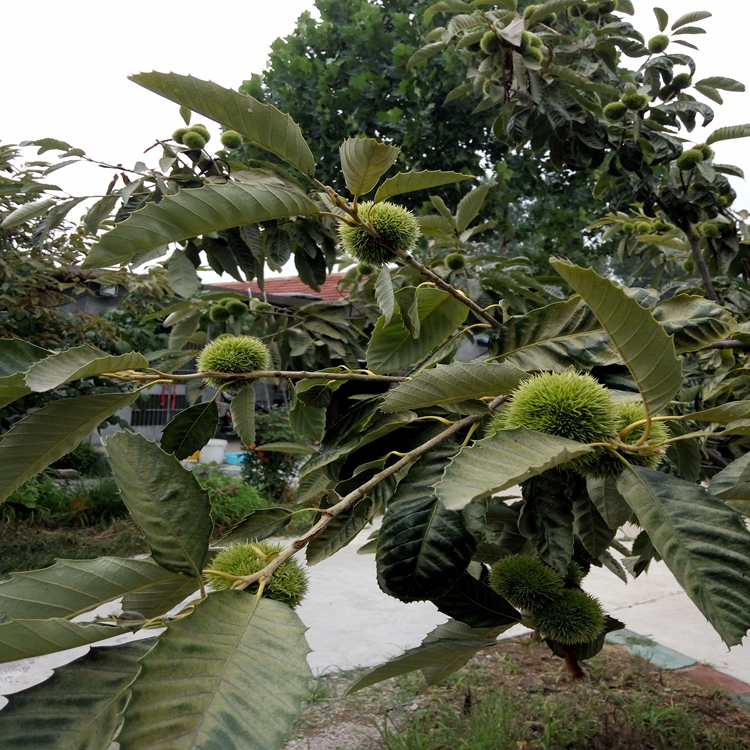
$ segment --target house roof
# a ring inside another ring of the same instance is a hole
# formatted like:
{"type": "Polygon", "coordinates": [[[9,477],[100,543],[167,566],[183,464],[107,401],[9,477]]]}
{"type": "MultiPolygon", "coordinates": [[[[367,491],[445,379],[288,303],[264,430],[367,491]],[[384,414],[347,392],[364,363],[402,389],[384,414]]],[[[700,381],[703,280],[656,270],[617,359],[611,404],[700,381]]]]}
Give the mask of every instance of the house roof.
{"type": "MultiPolygon", "coordinates": [[[[320,286],[320,292],[316,292],[301,281],[298,276],[290,277],[273,277],[265,279],[264,290],[266,295],[271,296],[303,297],[328,301],[344,300],[348,298],[348,290],[339,290],[338,285],[344,274],[340,273],[331,273],[327,277],[325,282],[320,286]]],[[[263,294],[255,280],[251,282],[239,282],[211,283],[209,287],[228,291],[243,292],[249,292],[254,296],[262,296],[263,294]]]]}

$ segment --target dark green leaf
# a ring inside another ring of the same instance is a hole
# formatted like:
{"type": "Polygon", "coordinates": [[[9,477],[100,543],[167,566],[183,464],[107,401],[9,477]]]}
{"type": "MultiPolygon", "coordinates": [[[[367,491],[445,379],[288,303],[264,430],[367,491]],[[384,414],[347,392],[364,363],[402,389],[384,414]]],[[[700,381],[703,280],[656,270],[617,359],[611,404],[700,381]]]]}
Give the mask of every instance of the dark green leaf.
{"type": "Polygon", "coordinates": [[[470,573],[464,573],[447,593],[433,601],[439,610],[449,616],[474,628],[493,628],[510,626],[520,621],[520,614],[503,598],[487,585],[476,579],[470,573]]]}
{"type": "Polygon", "coordinates": [[[167,265],[169,283],[174,292],[180,296],[186,298],[190,298],[199,290],[201,283],[196,271],[196,268],[187,256],[184,251],[178,249],[174,251],[167,265]]]}
{"type": "Polygon", "coordinates": [[[287,526],[293,517],[293,513],[285,508],[277,507],[273,508],[258,509],[252,512],[219,541],[218,546],[225,546],[232,543],[260,541],[277,534],[287,526]]]}
{"type": "Polygon", "coordinates": [[[705,11],[693,11],[678,18],[672,25],[671,29],[674,30],[679,28],[682,26],[700,21],[712,17],[712,13],[705,11]]]}
{"type": "Polygon", "coordinates": [[[356,197],[368,194],[376,185],[384,173],[392,166],[399,154],[401,149],[371,138],[349,138],[340,146],[340,155],[342,167],[347,186],[352,195],[356,197]]]}
{"type": "Polygon", "coordinates": [[[202,402],[182,411],[168,423],[164,429],[160,444],[162,450],[169,454],[173,454],[179,460],[184,460],[201,449],[214,437],[218,425],[219,415],[217,403],[213,401],[202,402]]]}
{"type": "Polygon", "coordinates": [[[660,8],[654,6],[653,11],[657,19],[659,31],[664,31],[668,24],[668,16],[667,12],[660,8]]]}
{"type": "Polygon", "coordinates": [[[709,145],[721,141],[750,137],[750,124],[745,124],[720,128],[710,135],[706,142],[709,145]]]}
{"type": "Polygon", "coordinates": [[[594,558],[599,558],[606,552],[615,535],[616,530],[611,528],[598,511],[596,506],[585,492],[576,498],[573,503],[573,514],[574,518],[573,531],[577,535],[586,551],[594,558]]]}
{"type": "Polygon", "coordinates": [[[475,175],[452,172],[430,171],[425,170],[404,173],[400,172],[384,181],[379,187],[374,198],[376,203],[386,200],[395,196],[421,190],[471,179],[476,179],[475,175]]]}
{"type": "Polygon", "coordinates": [[[587,492],[592,502],[609,527],[613,529],[617,529],[628,521],[632,515],[632,510],[626,501],[619,492],[616,485],[616,478],[608,477],[604,478],[587,478],[587,492]]]}

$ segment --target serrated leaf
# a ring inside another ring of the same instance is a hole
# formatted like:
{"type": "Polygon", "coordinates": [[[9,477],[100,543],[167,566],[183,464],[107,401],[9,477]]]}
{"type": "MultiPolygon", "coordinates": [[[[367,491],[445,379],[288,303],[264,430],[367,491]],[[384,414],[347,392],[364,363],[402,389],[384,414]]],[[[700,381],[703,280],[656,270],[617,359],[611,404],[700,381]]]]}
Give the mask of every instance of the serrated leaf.
{"type": "Polygon", "coordinates": [[[630,467],[622,473],[616,486],[634,510],[657,550],[682,587],[729,647],[740,644],[750,626],[750,578],[746,575],[750,565],[750,535],[738,513],[703,488],[650,469],[630,467]]]}
{"type": "Polygon", "coordinates": [[[334,517],[327,527],[308,544],[306,550],[306,560],[308,565],[312,566],[328,558],[350,543],[371,520],[374,507],[372,501],[366,497],[353,507],[334,517]]]}
{"type": "Polygon", "coordinates": [[[300,128],[289,116],[270,104],[265,104],[251,97],[220,86],[210,81],[205,81],[188,76],[151,72],[130,76],[131,80],[149,90],[238,132],[262,148],[276,155],[311,178],[315,171],[315,162],[312,152],[303,137],[300,128]]]}
{"type": "Polygon", "coordinates": [[[462,198],[457,206],[456,217],[456,231],[460,234],[466,230],[472,222],[478,215],[489,191],[490,185],[482,185],[473,189],[462,198]]]}
{"type": "Polygon", "coordinates": [[[299,455],[309,455],[317,452],[311,446],[300,443],[280,441],[269,443],[265,443],[257,446],[254,450],[268,452],[275,452],[299,455]]]}
{"type": "Polygon", "coordinates": [[[426,356],[442,343],[465,321],[468,314],[468,308],[448,293],[435,288],[422,287],[417,290],[416,300],[418,317],[421,325],[421,334],[418,339],[414,339],[403,323],[403,318],[397,306],[394,310],[393,316],[389,324],[383,316],[377,322],[367,350],[367,360],[369,369],[378,374],[394,372],[415,363],[426,356]]]}
{"type": "Polygon", "coordinates": [[[653,316],[662,326],[667,334],[672,336],[676,352],[681,353],[697,351],[725,338],[737,328],[737,322],[723,306],[701,297],[688,295],[678,295],[657,305],[653,311],[653,316]]]}
{"type": "Polygon", "coordinates": [[[476,175],[453,172],[433,171],[423,170],[425,171],[400,172],[384,181],[378,188],[374,200],[377,203],[399,195],[467,180],[476,179],[476,175]]]}
{"type": "Polygon", "coordinates": [[[65,619],[54,618],[45,620],[27,619],[0,621],[0,663],[40,656],[86,645],[127,632],[120,628],[96,624],[73,623],[65,619]]]}
{"type": "Polygon", "coordinates": [[[133,592],[124,596],[122,602],[122,610],[141,614],[146,619],[157,617],[166,613],[197,592],[199,587],[198,581],[194,578],[178,574],[172,574],[162,581],[133,592]]]}
{"type": "Polygon", "coordinates": [[[409,409],[417,409],[437,405],[444,405],[468,400],[509,394],[513,390],[528,377],[527,373],[508,363],[499,364],[476,361],[474,362],[455,362],[449,365],[438,365],[434,368],[421,373],[409,381],[402,383],[388,392],[380,407],[382,411],[393,412],[409,409]]]}
{"type": "Polygon", "coordinates": [[[486,584],[474,578],[470,573],[466,572],[460,577],[456,583],[445,595],[432,600],[441,612],[474,628],[506,628],[520,621],[521,615],[502,597],[486,584]]]}
{"type": "Polygon", "coordinates": [[[750,501],[750,452],[731,463],[713,477],[709,485],[709,490],[712,494],[746,514],[747,506],[750,501]]]}
{"type": "Polygon", "coordinates": [[[619,492],[616,485],[616,478],[612,477],[598,478],[588,477],[587,482],[587,490],[589,497],[604,520],[611,529],[617,529],[628,521],[632,515],[632,510],[625,499],[619,492]]]}
{"type": "Polygon", "coordinates": [[[427,61],[447,48],[448,43],[444,41],[436,41],[425,45],[412,54],[407,63],[406,69],[408,73],[410,71],[415,67],[423,62],[427,61]]]}
{"type": "Polygon", "coordinates": [[[132,689],[132,697],[124,715],[124,726],[117,739],[121,750],[171,750],[201,748],[205,750],[279,750],[298,715],[311,672],[306,660],[309,649],[304,636],[305,627],[294,612],[281,603],[230,590],[214,593],[198,605],[190,616],[172,623],[155,647],[141,660],[142,670],[132,689]],[[256,712],[247,709],[248,696],[256,695],[262,687],[264,711],[260,722],[256,712]]]}
{"type": "Polygon", "coordinates": [[[161,449],[168,454],[172,454],[179,460],[184,460],[204,447],[215,435],[219,420],[219,413],[217,403],[213,401],[202,402],[183,410],[170,421],[164,429],[160,443],[161,449]]]}
{"type": "Polygon", "coordinates": [[[0,503],[4,502],[11,493],[25,482],[71,451],[106,419],[118,411],[130,405],[138,396],[137,392],[78,397],[52,402],[33,412],[17,423],[5,434],[0,442],[0,503]]]}
{"type": "Polygon", "coordinates": [[[82,345],[52,355],[35,363],[26,373],[26,383],[31,390],[38,392],[50,391],[67,382],[111,372],[143,369],[149,366],[148,360],[141,353],[133,352],[122,355],[109,355],[94,347],[87,345],[82,345]]]}
{"type": "Polygon", "coordinates": [[[218,546],[225,546],[232,543],[260,541],[277,534],[287,526],[293,517],[293,513],[285,508],[277,507],[272,508],[259,509],[252,512],[242,521],[232,529],[218,542],[218,546]]]}
{"type": "Polygon", "coordinates": [[[154,639],[136,641],[121,646],[96,648],[74,662],[55,669],[53,676],[41,684],[12,695],[9,703],[0,713],[0,735],[3,739],[3,750],[39,750],[44,747],[59,750],[102,750],[108,748],[119,725],[119,715],[125,707],[128,697],[127,689],[140,671],[138,660],[153,647],[154,639]]]}
{"type": "Polygon", "coordinates": [[[443,478],[436,486],[436,494],[448,509],[460,510],[472,501],[500,491],[588,453],[592,450],[583,444],[519,427],[511,430],[501,430],[462,449],[446,468],[443,478]]]}
{"type": "Polygon", "coordinates": [[[682,26],[700,21],[712,17],[712,13],[705,11],[695,11],[686,14],[680,17],[672,24],[671,29],[674,30],[679,28],[682,26]]]}
{"type": "Polygon", "coordinates": [[[535,11],[531,14],[527,20],[528,29],[548,16],[559,11],[567,9],[578,4],[578,0],[548,0],[548,2],[538,5],[535,11]]]}
{"type": "Polygon", "coordinates": [[[565,261],[553,260],[552,264],[561,275],[585,300],[607,332],[639,388],[648,414],[654,417],[665,409],[682,386],[682,373],[680,360],[676,356],[674,342],[654,318],[653,314],[612,282],[603,278],[592,269],[584,269],[565,261]]]}
{"type": "Polygon", "coordinates": [[[708,145],[721,141],[750,137],[750,124],[745,124],[720,128],[710,135],[706,141],[708,145]]]}
{"type": "Polygon", "coordinates": [[[737,177],[741,179],[745,179],[745,173],[741,168],[734,165],[724,164],[713,164],[714,171],[724,174],[737,177]]]}
{"type": "Polygon", "coordinates": [[[0,228],[5,229],[10,229],[48,212],[52,208],[57,204],[56,199],[45,198],[34,202],[23,204],[7,215],[0,224],[0,228]]]}
{"type": "Polygon", "coordinates": [[[37,362],[54,354],[54,352],[34,345],[28,342],[17,339],[0,339],[0,377],[5,377],[27,371],[37,362]]]}
{"type": "Polygon", "coordinates": [[[212,529],[208,496],[192,473],[182,468],[178,460],[162,451],[157,444],[136,433],[120,432],[106,438],[105,445],[114,477],[118,484],[123,501],[146,538],[155,561],[168,570],[197,578],[201,577],[212,529]]]}
{"type": "Polygon", "coordinates": [[[390,323],[395,307],[395,296],[390,271],[387,266],[383,266],[378,273],[374,288],[374,292],[377,304],[383,315],[386,324],[390,323]]]}
{"type": "Polygon", "coordinates": [[[425,21],[431,19],[434,14],[443,12],[456,13],[469,13],[473,11],[474,7],[463,0],[439,0],[439,2],[435,3],[427,8],[424,12],[425,21]]]}
{"type": "Polygon", "coordinates": [[[175,293],[184,298],[190,298],[200,289],[201,283],[194,265],[187,256],[183,250],[176,249],[167,264],[168,276],[170,286],[175,293]]]}
{"type": "Polygon", "coordinates": [[[460,513],[449,510],[437,499],[433,486],[441,477],[446,458],[455,450],[442,448],[427,454],[413,466],[389,503],[379,533],[376,558],[379,587],[390,595],[407,602],[434,598],[447,593],[467,567],[476,548],[476,541],[467,528],[460,513]]]}
{"type": "MultiPolygon", "coordinates": [[[[15,619],[72,618],[120,597],[148,590],[153,586],[177,579],[184,581],[189,580],[181,576],[176,576],[149,559],[144,560],[110,557],[103,557],[93,560],[58,560],[53,566],[39,570],[15,573],[9,581],[0,584],[0,614],[15,619]]],[[[195,591],[195,581],[191,583],[195,591]]]]}
{"type": "Polygon", "coordinates": [[[574,519],[573,530],[581,542],[586,551],[593,557],[598,559],[606,552],[615,535],[616,530],[611,528],[599,512],[596,506],[588,496],[584,493],[573,501],[573,515],[574,519]]]}
{"type": "Polygon", "coordinates": [[[91,206],[84,219],[84,224],[88,232],[92,234],[96,234],[103,220],[108,217],[119,199],[119,195],[106,195],[91,206]]]}
{"type": "Polygon", "coordinates": [[[700,93],[715,102],[719,104],[723,104],[724,102],[723,98],[717,89],[707,86],[697,83],[699,84],[694,84],[694,88],[700,93]]]}
{"type": "Polygon", "coordinates": [[[233,399],[230,407],[232,419],[232,424],[244,446],[249,447],[255,444],[255,406],[256,396],[254,388],[244,388],[233,399]]]}
{"type": "Polygon", "coordinates": [[[669,18],[667,12],[662,9],[658,7],[654,7],[653,11],[657,19],[659,30],[662,33],[667,27],[669,18]]]}
{"type": "Polygon", "coordinates": [[[349,138],[340,145],[340,157],[343,171],[347,186],[351,194],[356,197],[368,194],[377,184],[380,178],[392,165],[400,153],[400,148],[369,138],[349,138]]]}
{"type": "Polygon", "coordinates": [[[733,421],[746,419],[750,418],[750,400],[729,402],[723,405],[691,414],[690,419],[703,422],[711,422],[726,425],[733,421]]]}
{"type": "Polygon", "coordinates": [[[123,222],[102,236],[89,252],[81,267],[89,269],[127,263],[138,253],[172,242],[176,242],[242,225],[295,216],[317,214],[319,207],[300,191],[274,184],[228,182],[221,184],[182,190],[175,195],[164,197],[159,204],[149,203],[133,213],[123,222]]]}

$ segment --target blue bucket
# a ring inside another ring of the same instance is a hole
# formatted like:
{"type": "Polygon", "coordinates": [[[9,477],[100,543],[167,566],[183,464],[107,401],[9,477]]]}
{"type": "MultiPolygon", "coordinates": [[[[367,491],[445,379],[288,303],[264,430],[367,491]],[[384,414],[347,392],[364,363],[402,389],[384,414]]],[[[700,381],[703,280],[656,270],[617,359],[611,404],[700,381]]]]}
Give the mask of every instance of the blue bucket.
{"type": "Polygon", "coordinates": [[[230,465],[241,465],[243,459],[244,453],[238,452],[231,452],[225,454],[225,462],[230,465]]]}

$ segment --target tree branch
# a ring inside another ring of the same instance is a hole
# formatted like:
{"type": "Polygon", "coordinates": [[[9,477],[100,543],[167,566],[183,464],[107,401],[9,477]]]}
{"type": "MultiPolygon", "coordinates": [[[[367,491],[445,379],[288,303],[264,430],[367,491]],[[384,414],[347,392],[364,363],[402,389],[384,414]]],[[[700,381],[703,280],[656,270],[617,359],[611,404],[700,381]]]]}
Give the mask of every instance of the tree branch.
{"type": "Polygon", "coordinates": [[[706,291],[706,296],[713,301],[719,302],[708,267],[702,255],[700,248],[700,242],[698,237],[693,230],[689,223],[685,223],[680,227],[687,237],[689,241],[691,249],[691,253],[697,269],[698,269],[706,291]]]}
{"type": "MultiPolygon", "coordinates": [[[[408,381],[410,377],[379,375],[364,373],[341,372],[299,371],[258,371],[242,374],[207,371],[183,375],[165,374],[155,370],[161,383],[166,379],[175,383],[210,377],[224,379],[226,383],[267,378],[294,379],[349,380],[359,381],[396,383],[408,381]]],[[[132,381],[151,380],[155,377],[144,373],[106,373],[101,377],[114,377],[118,379],[132,381]]]]}
{"type": "Polygon", "coordinates": [[[704,349],[724,350],[729,349],[744,351],[750,351],[750,343],[746,343],[735,339],[728,340],[717,342],[704,347],[704,349]]]}

